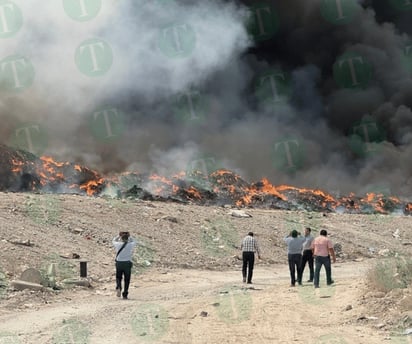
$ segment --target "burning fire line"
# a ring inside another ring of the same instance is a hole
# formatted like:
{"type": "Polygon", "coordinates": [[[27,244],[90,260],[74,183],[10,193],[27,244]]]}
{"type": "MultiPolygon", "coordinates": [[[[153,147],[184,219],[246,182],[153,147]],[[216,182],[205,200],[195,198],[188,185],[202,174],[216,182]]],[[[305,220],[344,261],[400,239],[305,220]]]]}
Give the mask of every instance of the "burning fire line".
{"type": "MultiPolygon", "coordinates": [[[[231,171],[222,169],[206,175],[196,171],[191,176],[183,172],[178,173],[169,178],[155,174],[147,176],[134,172],[128,172],[110,177],[104,178],[96,172],[78,164],[54,161],[50,156],[37,157],[8,149],[3,157],[0,149],[0,167],[9,166],[9,171],[22,183],[21,190],[30,191],[42,190],[56,192],[84,193],[89,196],[100,196],[105,188],[113,188],[118,190],[117,195],[127,192],[132,189],[133,184],[139,190],[145,190],[143,186],[150,186],[150,190],[144,192],[166,199],[171,196],[176,199],[204,204],[213,204],[222,200],[240,207],[257,206],[265,206],[286,208],[298,204],[307,208],[325,211],[340,211],[360,213],[365,212],[375,212],[385,214],[394,211],[402,211],[406,214],[412,214],[412,203],[406,203],[393,196],[388,197],[381,194],[369,193],[362,197],[358,197],[352,193],[345,197],[335,198],[322,190],[302,188],[286,185],[275,186],[266,177],[258,182],[250,184],[231,171]],[[122,185],[122,181],[127,181],[126,185],[122,185]]],[[[2,185],[0,179],[0,185],[3,190],[7,190],[7,184],[2,185]]]]}

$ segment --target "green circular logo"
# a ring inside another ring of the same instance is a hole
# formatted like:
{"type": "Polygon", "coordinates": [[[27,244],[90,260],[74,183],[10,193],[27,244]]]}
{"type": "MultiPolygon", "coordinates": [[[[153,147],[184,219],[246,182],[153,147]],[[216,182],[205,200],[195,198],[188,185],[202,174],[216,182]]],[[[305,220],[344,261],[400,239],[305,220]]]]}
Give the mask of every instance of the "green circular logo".
{"type": "Polygon", "coordinates": [[[4,333],[0,333],[0,344],[20,344],[21,342],[17,335],[7,332],[2,332],[4,333]]]}
{"type": "Polygon", "coordinates": [[[374,119],[369,116],[365,116],[362,120],[354,124],[352,127],[349,138],[349,145],[352,151],[356,154],[361,157],[365,157],[373,155],[377,153],[381,150],[381,145],[385,138],[385,130],[374,119]]]}
{"type": "Polygon", "coordinates": [[[125,173],[120,176],[119,181],[119,185],[121,189],[126,191],[134,187],[134,186],[138,186],[143,184],[143,180],[141,176],[135,173],[125,173]]]}
{"type": "Polygon", "coordinates": [[[177,4],[175,0],[142,0],[138,2],[140,6],[153,6],[158,9],[164,9],[165,7],[174,8],[172,7],[177,5],[177,4]]]}
{"type": "Polygon", "coordinates": [[[38,156],[42,155],[47,147],[48,143],[48,137],[46,129],[38,123],[25,123],[17,126],[14,130],[9,140],[10,145],[19,149],[27,151],[33,154],[38,156]]]}
{"type": "Polygon", "coordinates": [[[398,331],[400,332],[395,332],[391,333],[390,338],[390,343],[397,344],[407,344],[412,342],[412,340],[408,338],[404,332],[402,331],[398,331]]]}
{"type": "Polygon", "coordinates": [[[220,257],[230,255],[237,246],[239,242],[239,238],[234,226],[223,218],[218,218],[206,223],[201,226],[201,239],[202,245],[205,251],[211,255],[220,257]]]}
{"type": "Polygon", "coordinates": [[[388,292],[393,290],[406,288],[410,285],[412,278],[410,272],[410,268],[412,264],[412,260],[408,257],[400,256],[397,251],[389,250],[385,253],[381,252],[385,257],[384,259],[380,259],[376,262],[374,267],[368,272],[368,278],[374,285],[377,290],[388,292]]]}
{"type": "Polygon", "coordinates": [[[367,87],[372,78],[372,66],[366,58],[359,54],[354,52],[348,52],[340,56],[336,61],[333,66],[333,72],[334,78],[336,82],[340,87],[344,88],[359,89],[363,89],[367,87]]]}
{"type": "Polygon", "coordinates": [[[412,10],[412,0],[390,0],[391,5],[395,8],[402,11],[407,11],[412,10]]]}
{"type": "MultiPolygon", "coordinates": [[[[367,215],[370,222],[374,225],[385,225],[389,224],[393,221],[394,217],[395,216],[391,215],[372,213],[374,214],[369,214],[367,215]]],[[[371,253],[374,253],[376,249],[374,248],[372,248],[371,253]]]]}
{"type": "Polygon", "coordinates": [[[316,344],[347,344],[347,341],[342,337],[338,335],[334,334],[326,334],[328,335],[323,335],[318,338],[315,343],[316,344]]]}
{"type": "Polygon", "coordinates": [[[23,18],[22,13],[20,9],[17,5],[10,1],[0,0],[0,38],[8,38],[12,36],[19,31],[22,26],[23,22],[23,18]]]}
{"type": "Polygon", "coordinates": [[[196,46],[196,34],[193,28],[187,23],[176,22],[167,25],[163,27],[159,30],[158,39],[158,45],[161,52],[166,56],[170,58],[185,58],[192,54],[196,46]]]}
{"type": "Polygon", "coordinates": [[[108,43],[100,39],[93,38],[82,42],[76,50],[75,55],[75,61],[78,68],[80,72],[88,76],[93,77],[98,77],[103,75],[108,72],[112,65],[113,61],[113,55],[112,50],[108,43]]]}
{"type": "MultiPolygon", "coordinates": [[[[335,286],[329,286],[325,285],[318,288],[314,288],[312,283],[307,285],[304,285],[298,288],[298,294],[300,298],[304,303],[314,305],[322,305],[330,301],[330,299],[334,296],[335,292],[335,286]]],[[[322,275],[321,273],[320,279],[322,279],[322,275]]]]}
{"type": "Polygon", "coordinates": [[[137,275],[143,273],[153,265],[155,254],[155,250],[153,249],[147,244],[142,240],[140,238],[136,238],[139,244],[136,246],[135,253],[132,260],[133,264],[132,272],[137,275]]]}
{"type": "Polygon", "coordinates": [[[205,189],[211,189],[212,187],[210,179],[210,175],[214,172],[219,169],[218,164],[215,158],[206,156],[200,157],[189,162],[186,171],[186,179],[190,182],[194,183],[196,187],[201,187],[205,189]]]}
{"type": "Polygon", "coordinates": [[[74,318],[63,321],[63,325],[58,328],[55,332],[53,336],[52,344],[73,343],[79,343],[85,344],[89,343],[89,338],[91,333],[86,324],[74,318]]]}
{"type": "Polygon", "coordinates": [[[310,211],[311,212],[300,213],[302,212],[294,212],[286,216],[283,222],[284,230],[285,235],[289,233],[293,230],[295,230],[302,235],[304,234],[304,230],[307,226],[311,228],[311,233],[314,237],[320,229],[322,225],[324,219],[323,214],[318,212],[314,212],[310,211]]]}
{"type": "Polygon", "coordinates": [[[360,7],[357,0],[321,0],[320,6],[322,17],[323,15],[324,19],[333,24],[337,24],[338,25],[350,23],[359,12],[360,11],[360,7]]]}
{"type": "Polygon", "coordinates": [[[368,185],[365,189],[365,194],[373,194],[377,196],[381,196],[388,197],[392,195],[392,193],[389,185],[382,184],[378,184],[374,185],[368,185]]]}
{"type": "Polygon", "coordinates": [[[50,224],[55,224],[59,223],[60,213],[61,213],[60,204],[60,200],[54,195],[43,195],[39,196],[34,197],[30,196],[26,199],[25,203],[26,211],[29,217],[36,223],[45,225],[50,224]]]}
{"type": "Polygon", "coordinates": [[[228,287],[220,291],[219,296],[216,303],[214,304],[217,309],[219,318],[226,323],[235,324],[243,322],[249,319],[251,315],[253,302],[252,298],[247,288],[228,287]]]}
{"type": "Polygon", "coordinates": [[[176,5],[176,1],[174,0],[157,0],[156,3],[161,6],[167,6],[176,5]]]}
{"type": "Polygon", "coordinates": [[[97,15],[101,9],[102,5],[102,0],[63,0],[63,7],[65,12],[68,16],[74,20],[79,21],[87,21],[97,16],[97,15]]]}
{"type": "Polygon", "coordinates": [[[276,169],[286,173],[294,173],[303,167],[304,161],[304,152],[303,143],[299,139],[295,138],[287,138],[275,141],[272,146],[272,150],[273,164],[276,169]]]}
{"type": "Polygon", "coordinates": [[[278,106],[282,106],[287,105],[291,97],[291,79],[289,74],[280,70],[272,69],[259,76],[256,82],[255,90],[255,94],[259,102],[266,108],[273,108],[278,106]]]}
{"type": "Polygon", "coordinates": [[[8,286],[8,280],[6,275],[1,269],[0,271],[0,299],[1,299],[6,295],[8,286]]]}
{"type": "Polygon", "coordinates": [[[409,42],[404,46],[403,51],[401,57],[401,61],[404,67],[409,74],[412,74],[412,42],[409,42]]]}
{"type": "Polygon", "coordinates": [[[279,18],[274,8],[270,2],[261,2],[258,4],[253,5],[249,8],[250,10],[250,18],[248,24],[248,30],[249,34],[253,37],[255,41],[265,41],[271,39],[277,32],[279,28],[279,18]]]}
{"type": "Polygon", "coordinates": [[[173,108],[175,116],[178,120],[183,121],[189,124],[200,124],[205,122],[207,114],[209,110],[209,103],[205,95],[199,91],[194,89],[191,89],[186,92],[182,92],[175,97],[173,104],[173,108]]]}
{"type": "Polygon", "coordinates": [[[168,331],[169,325],[168,313],[162,306],[154,304],[142,304],[137,308],[139,309],[132,314],[131,323],[132,329],[135,335],[142,341],[148,342],[153,341],[157,341],[168,331]]]}
{"type": "Polygon", "coordinates": [[[104,107],[93,112],[89,119],[89,127],[94,137],[98,140],[106,142],[116,141],[123,133],[125,129],[125,117],[123,113],[119,110],[113,107],[104,107]]]}
{"type": "Polygon", "coordinates": [[[28,88],[33,84],[35,76],[35,71],[33,66],[29,59],[23,56],[19,55],[12,55],[7,57],[0,61],[0,88],[5,91],[12,92],[20,92],[28,88]]]}

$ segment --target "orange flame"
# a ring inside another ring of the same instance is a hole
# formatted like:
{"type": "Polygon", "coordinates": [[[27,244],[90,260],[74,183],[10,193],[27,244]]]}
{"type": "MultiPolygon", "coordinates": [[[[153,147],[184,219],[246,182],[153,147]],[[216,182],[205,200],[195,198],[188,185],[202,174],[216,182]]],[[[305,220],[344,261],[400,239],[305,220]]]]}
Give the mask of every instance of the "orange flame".
{"type": "Polygon", "coordinates": [[[95,181],[96,180],[93,180],[89,181],[80,185],[80,189],[86,191],[87,195],[91,196],[95,194],[98,187],[104,183],[104,179],[102,178],[99,179],[95,181]]]}
{"type": "Polygon", "coordinates": [[[191,186],[190,185],[189,189],[187,189],[188,194],[197,199],[201,199],[202,198],[200,193],[195,187],[191,186]]]}
{"type": "Polygon", "coordinates": [[[279,192],[277,188],[271,184],[267,178],[263,178],[260,183],[253,185],[245,190],[248,193],[236,202],[236,205],[239,206],[243,205],[247,205],[251,203],[254,197],[258,196],[269,195],[274,196],[282,200],[286,201],[287,197],[279,192]]]}

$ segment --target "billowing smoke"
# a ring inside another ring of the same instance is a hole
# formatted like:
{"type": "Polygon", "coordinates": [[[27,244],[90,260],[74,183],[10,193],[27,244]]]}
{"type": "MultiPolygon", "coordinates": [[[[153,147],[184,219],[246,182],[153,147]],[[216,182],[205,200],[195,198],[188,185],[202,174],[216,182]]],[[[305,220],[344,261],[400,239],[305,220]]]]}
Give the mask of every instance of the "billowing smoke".
{"type": "Polygon", "coordinates": [[[10,0],[0,4],[0,111],[3,143],[22,146],[37,154],[51,155],[57,159],[82,163],[105,174],[134,170],[171,175],[181,170],[227,168],[238,172],[247,180],[258,180],[265,176],[275,184],[291,184],[304,187],[318,187],[336,193],[382,192],[408,197],[411,189],[412,117],[412,43],[410,39],[412,4],[406,0],[365,1],[349,0],[228,1],[220,0],[197,2],[186,0],[68,0],[43,2],[10,0]]]}

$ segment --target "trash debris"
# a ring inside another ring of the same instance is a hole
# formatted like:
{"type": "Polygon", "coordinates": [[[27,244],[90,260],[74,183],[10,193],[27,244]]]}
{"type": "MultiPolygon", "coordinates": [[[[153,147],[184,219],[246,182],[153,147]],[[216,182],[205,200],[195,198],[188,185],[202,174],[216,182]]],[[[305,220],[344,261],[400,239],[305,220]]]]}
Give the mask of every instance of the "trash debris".
{"type": "Polygon", "coordinates": [[[249,214],[244,211],[240,210],[232,210],[230,213],[231,216],[239,218],[250,218],[253,216],[249,214]]]}

